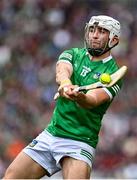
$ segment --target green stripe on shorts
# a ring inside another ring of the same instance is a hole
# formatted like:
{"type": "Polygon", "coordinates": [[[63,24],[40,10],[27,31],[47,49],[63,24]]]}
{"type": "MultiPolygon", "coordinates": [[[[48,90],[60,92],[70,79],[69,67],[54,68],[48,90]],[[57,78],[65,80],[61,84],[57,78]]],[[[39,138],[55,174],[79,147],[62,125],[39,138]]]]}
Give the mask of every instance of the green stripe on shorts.
{"type": "Polygon", "coordinates": [[[92,162],[93,158],[92,154],[87,151],[83,149],[82,148],[80,154],[86,157],[92,162]]]}

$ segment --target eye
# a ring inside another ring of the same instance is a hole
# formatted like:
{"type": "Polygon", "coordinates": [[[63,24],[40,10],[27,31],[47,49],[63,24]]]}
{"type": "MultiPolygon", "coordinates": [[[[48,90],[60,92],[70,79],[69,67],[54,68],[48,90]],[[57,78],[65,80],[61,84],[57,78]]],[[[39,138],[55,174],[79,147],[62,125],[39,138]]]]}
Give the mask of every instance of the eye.
{"type": "Polygon", "coordinates": [[[106,33],[106,30],[102,28],[101,31],[101,33],[106,33]]]}
{"type": "Polygon", "coordinates": [[[102,27],[100,32],[103,33],[107,33],[109,31],[103,28],[102,27]]]}
{"type": "Polygon", "coordinates": [[[95,27],[91,26],[90,25],[89,32],[94,32],[94,28],[95,27]]]}

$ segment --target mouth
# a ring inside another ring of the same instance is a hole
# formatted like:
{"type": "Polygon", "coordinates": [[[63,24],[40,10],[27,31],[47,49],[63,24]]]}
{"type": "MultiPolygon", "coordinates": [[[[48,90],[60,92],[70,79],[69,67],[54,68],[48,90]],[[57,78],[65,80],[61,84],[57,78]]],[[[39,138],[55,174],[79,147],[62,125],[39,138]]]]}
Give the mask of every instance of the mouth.
{"type": "Polygon", "coordinates": [[[101,43],[98,41],[92,41],[92,44],[96,44],[99,45],[101,43]]]}
{"type": "Polygon", "coordinates": [[[100,47],[100,43],[95,41],[91,41],[93,42],[91,43],[93,48],[99,48],[100,47]]]}

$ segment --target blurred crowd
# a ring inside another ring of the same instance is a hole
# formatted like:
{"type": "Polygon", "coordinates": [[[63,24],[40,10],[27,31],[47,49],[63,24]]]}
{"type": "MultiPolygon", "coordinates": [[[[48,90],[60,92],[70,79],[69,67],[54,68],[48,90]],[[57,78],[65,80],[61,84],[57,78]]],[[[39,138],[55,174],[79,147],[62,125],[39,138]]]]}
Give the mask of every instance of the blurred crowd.
{"type": "Polygon", "coordinates": [[[124,65],[128,65],[128,72],[125,78],[125,82],[123,88],[114,101],[104,118],[95,160],[93,167],[93,177],[98,178],[102,177],[105,178],[137,178],[137,88],[136,78],[137,74],[137,10],[137,0],[117,0],[113,1],[105,0],[0,0],[0,145],[0,177],[2,177],[3,173],[9,164],[21,150],[25,146],[43,129],[44,129],[50,120],[55,103],[53,97],[57,89],[55,81],[55,65],[59,55],[64,50],[73,47],[84,47],[84,28],[86,23],[92,15],[97,15],[102,14],[109,15],[119,20],[122,26],[121,41],[118,47],[114,48],[113,53],[117,61],[120,66],[124,65]]]}

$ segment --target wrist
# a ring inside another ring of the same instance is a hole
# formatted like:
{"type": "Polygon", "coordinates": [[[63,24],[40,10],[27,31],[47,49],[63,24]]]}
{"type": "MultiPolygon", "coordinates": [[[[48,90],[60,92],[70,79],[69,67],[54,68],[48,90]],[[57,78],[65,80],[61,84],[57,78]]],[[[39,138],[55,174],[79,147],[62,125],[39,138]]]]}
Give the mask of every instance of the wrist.
{"type": "Polygon", "coordinates": [[[72,83],[70,79],[63,79],[65,80],[61,80],[60,85],[61,86],[65,86],[73,84],[72,83]]]}
{"type": "Polygon", "coordinates": [[[66,86],[72,85],[71,81],[68,79],[63,79],[65,80],[61,80],[60,83],[58,90],[59,91],[65,87],[66,86]]]}

